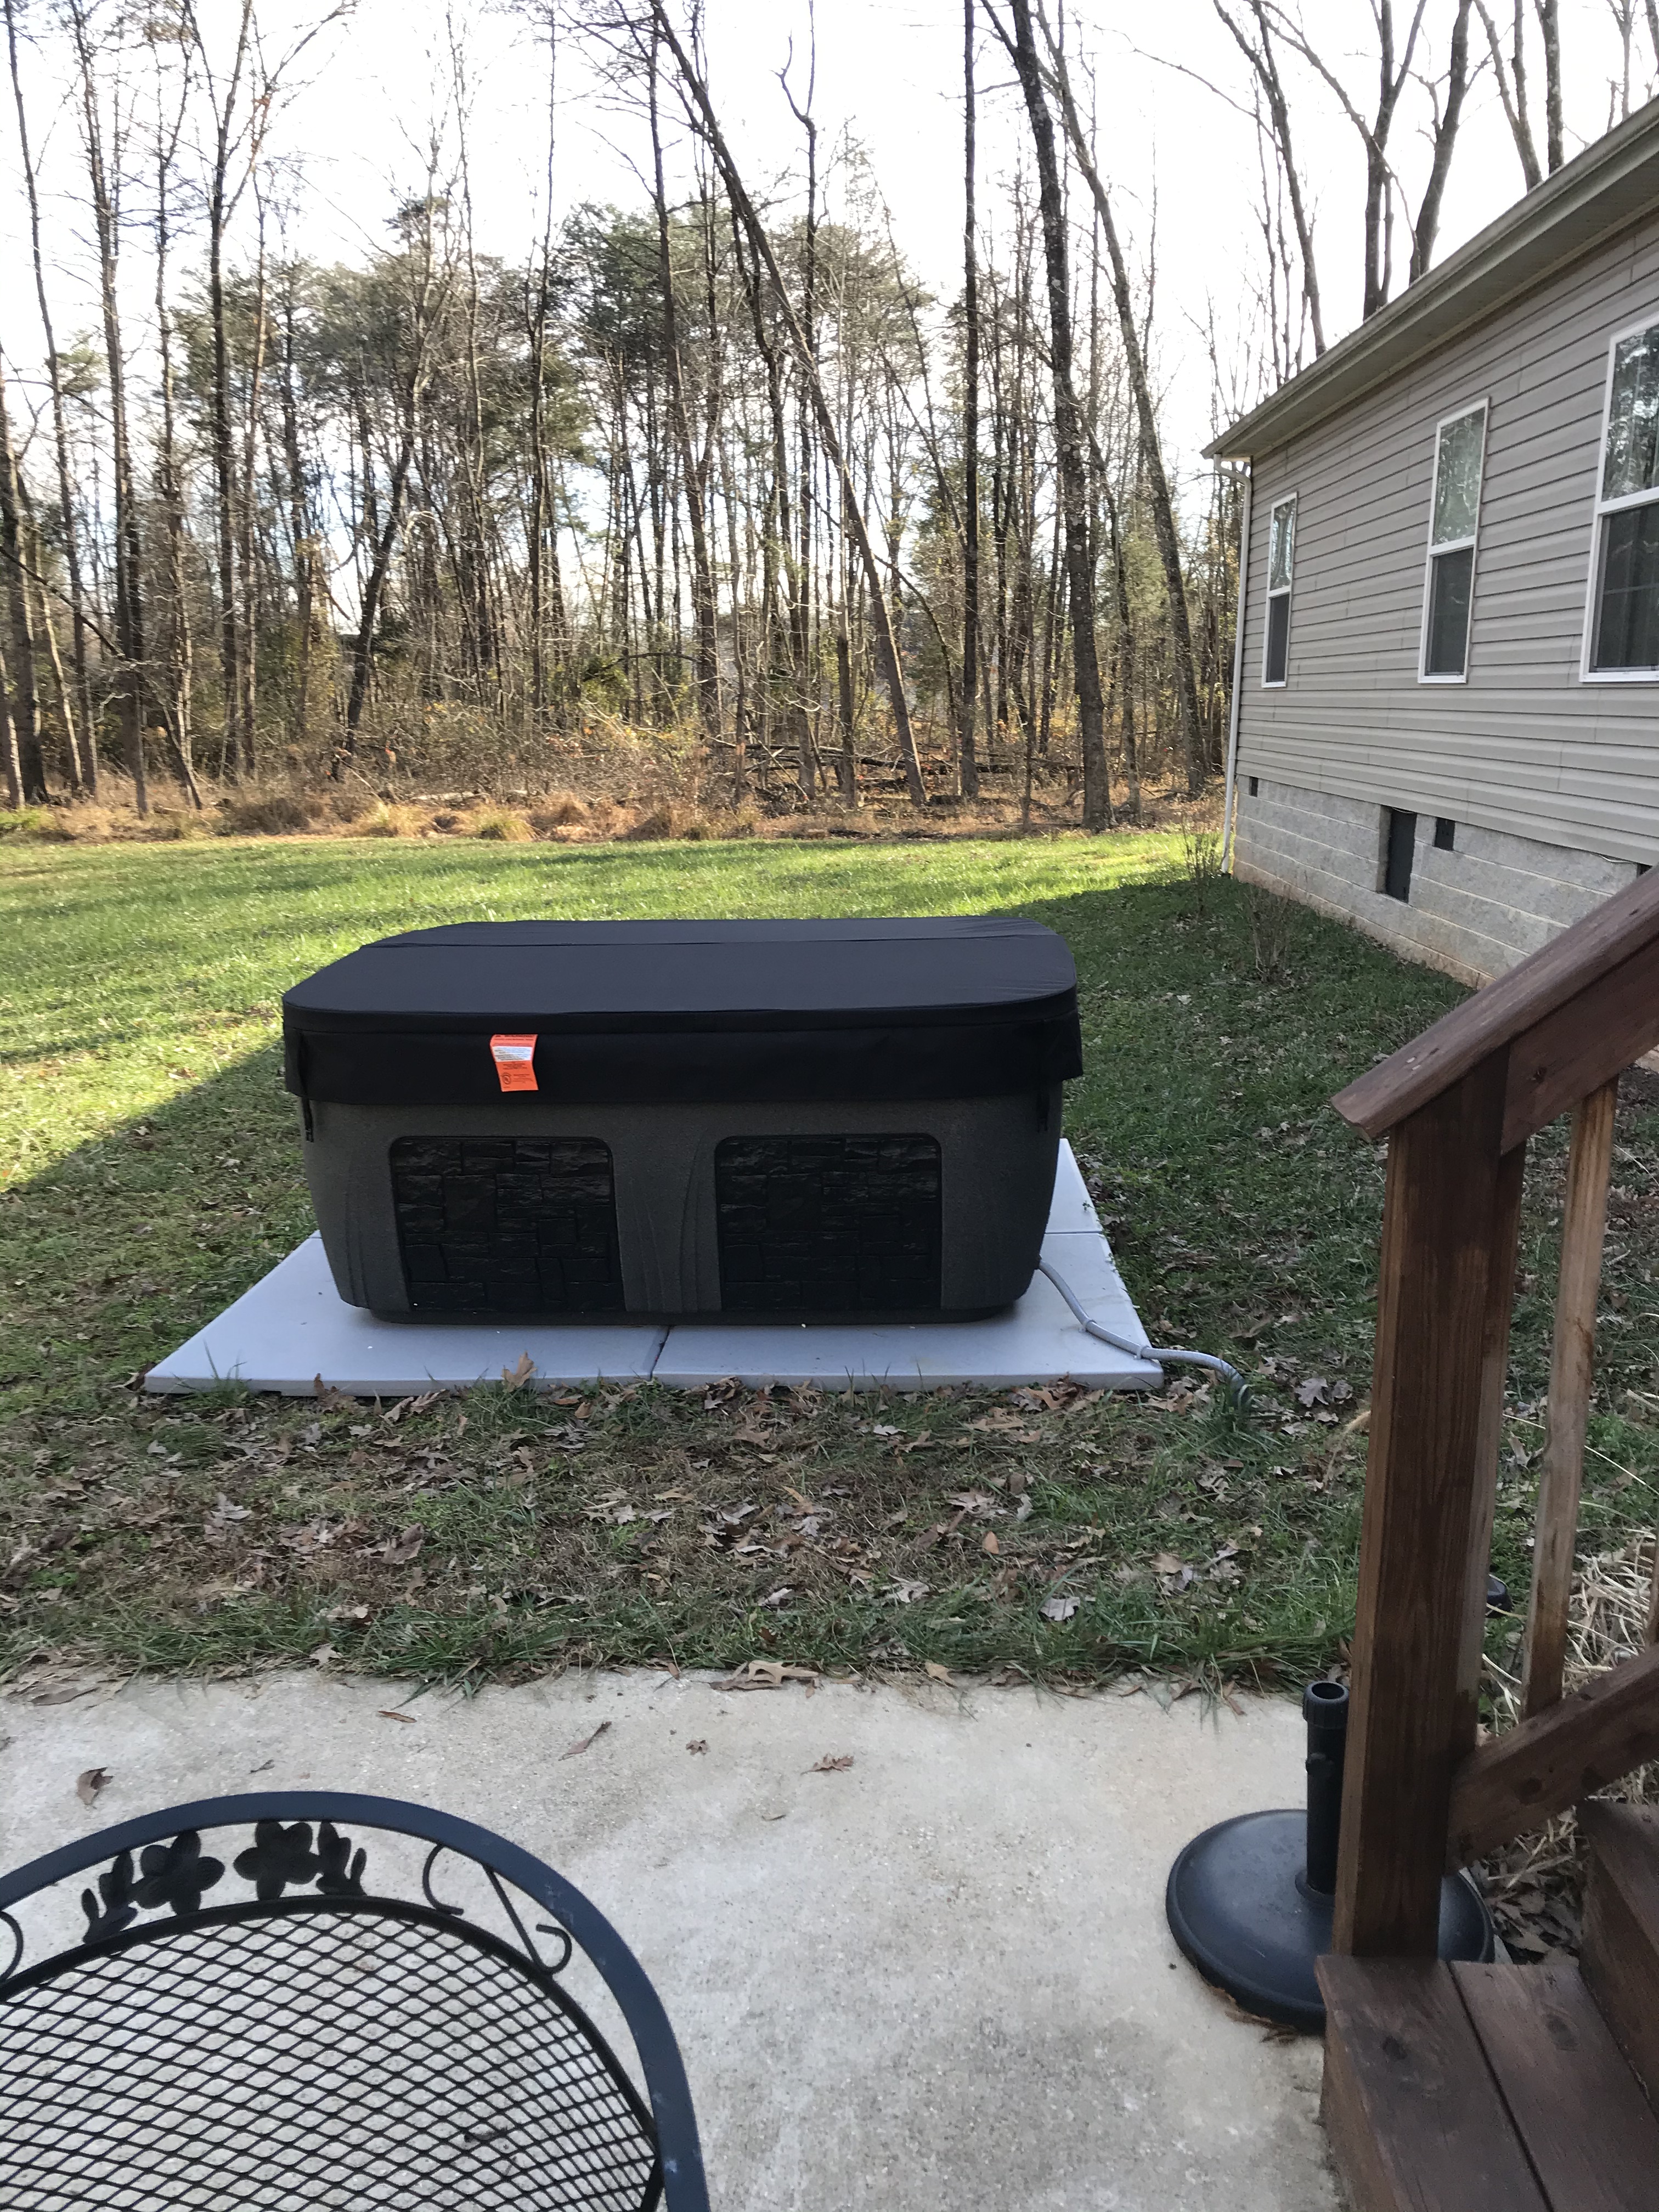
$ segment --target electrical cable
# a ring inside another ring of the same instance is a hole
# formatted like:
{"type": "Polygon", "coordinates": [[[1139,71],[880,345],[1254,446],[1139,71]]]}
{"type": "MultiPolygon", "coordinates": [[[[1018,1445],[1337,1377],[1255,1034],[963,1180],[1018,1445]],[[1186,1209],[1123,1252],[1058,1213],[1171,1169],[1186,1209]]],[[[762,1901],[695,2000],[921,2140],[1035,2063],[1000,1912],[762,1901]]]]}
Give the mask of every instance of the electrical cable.
{"type": "Polygon", "coordinates": [[[1039,1257],[1038,1269],[1057,1289],[1080,1326],[1093,1337],[1133,1358],[1159,1364],[1169,1362],[1190,1364],[1211,1371],[1225,1380],[1234,1407],[1243,1414],[1248,1408],[1250,1392],[1243,1375],[1229,1363],[1217,1356],[1188,1349],[1153,1346],[1148,1341],[1136,1346],[1110,1333],[1089,1316],[1066,1280],[1046,1258],[1039,1257]]]}

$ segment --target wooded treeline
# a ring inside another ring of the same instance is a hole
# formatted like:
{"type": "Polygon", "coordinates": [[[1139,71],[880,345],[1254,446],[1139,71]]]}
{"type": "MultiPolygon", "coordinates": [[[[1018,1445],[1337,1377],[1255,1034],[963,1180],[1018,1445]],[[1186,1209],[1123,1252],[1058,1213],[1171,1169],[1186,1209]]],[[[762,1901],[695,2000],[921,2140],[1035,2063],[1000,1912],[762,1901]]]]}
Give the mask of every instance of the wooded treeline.
{"type": "MultiPolygon", "coordinates": [[[[1143,778],[1198,793],[1223,763],[1242,485],[1226,471],[1176,476],[1164,428],[1151,238],[1127,237],[1098,148],[1101,90],[1040,0],[962,0],[963,267],[951,296],[929,295],[907,264],[857,143],[820,132],[808,56],[781,80],[799,133],[799,173],[760,201],[726,138],[695,12],[672,0],[524,0],[525,51],[547,82],[546,209],[559,201],[559,70],[576,52],[625,117],[645,194],[635,206],[580,205],[511,262],[480,250],[471,178],[468,56],[456,30],[419,188],[387,214],[384,246],[355,265],[317,266],[293,251],[306,185],[280,143],[284,98],[344,14],[320,17],[277,52],[252,0],[166,0],[137,16],[108,0],[3,0],[15,134],[33,269],[0,308],[0,578],[6,780],[12,805],[94,793],[112,767],[143,812],[158,776],[199,807],[215,787],[348,778],[390,793],[452,783],[501,792],[546,790],[616,729],[658,733],[711,799],[797,810],[879,791],[1080,805],[1087,826],[1139,817],[1143,778]],[[42,193],[29,88],[47,60],[77,137],[78,206],[42,193]],[[1026,129],[1012,173],[979,174],[975,121],[990,79],[1014,86],[1026,129]],[[90,242],[98,326],[65,330],[64,267],[90,242]]],[[[1479,0],[1413,0],[1408,23],[1370,0],[1381,99],[1358,108],[1291,10],[1268,0],[1212,0],[1239,55],[1261,149],[1259,305],[1208,338],[1219,412],[1326,343],[1310,200],[1291,124],[1309,84],[1335,88],[1366,164],[1364,309],[1426,266],[1469,84],[1492,70],[1529,183],[1541,175],[1528,40],[1542,40],[1546,163],[1562,159],[1559,27],[1550,0],[1500,26],[1479,0]],[[1411,90],[1432,107],[1431,175],[1408,207],[1389,146],[1411,90]]]]}

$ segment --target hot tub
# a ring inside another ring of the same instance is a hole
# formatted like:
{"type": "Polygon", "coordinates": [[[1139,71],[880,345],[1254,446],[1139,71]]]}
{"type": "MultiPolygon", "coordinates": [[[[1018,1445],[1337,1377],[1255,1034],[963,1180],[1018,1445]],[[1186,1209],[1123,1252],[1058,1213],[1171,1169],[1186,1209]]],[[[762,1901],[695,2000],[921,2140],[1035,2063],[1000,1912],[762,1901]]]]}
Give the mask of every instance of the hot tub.
{"type": "Polygon", "coordinates": [[[1063,940],[1037,922],[985,916],[890,920],[475,923],[412,932],[364,946],[289,990],[283,1001],[287,1085],[301,1101],[307,1176],[324,1246],[341,1297],[386,1317],[682,1318],[710,1314],[788,1320],[980,1318],[1019,1297],[1032,1277],[1053,1191],[1063,1080],[1082,1072],[1074,968],[1063,940]]]}

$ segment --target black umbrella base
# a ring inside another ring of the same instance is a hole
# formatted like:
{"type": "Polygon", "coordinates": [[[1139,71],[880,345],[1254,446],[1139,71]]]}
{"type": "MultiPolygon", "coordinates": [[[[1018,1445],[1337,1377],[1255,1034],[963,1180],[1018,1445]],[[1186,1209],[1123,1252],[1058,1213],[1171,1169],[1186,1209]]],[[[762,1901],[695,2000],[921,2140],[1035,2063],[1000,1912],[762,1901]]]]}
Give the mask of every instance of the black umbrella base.
{"type": "MultiPolygon", "coordinates": [[[[1277,1810],[1253,1813],[1209,1828],[1185,1846],[1171,1869],[1166,1890],[1166,1914],[1179,1948],[1203,1976],[1251,2013],[1310,2034],[1323,2033],[1326,2012],[1315,1973],[1315,1960],[1330,1951],[1334,1899],[1306,1888],[1307,1818],[1303,1811],[1277,1810]]],[[[1443,1959],[1490,1961],[1494,1955],[1493,1927],[1483,1901],[1466,1875],[1445,1879],[1442,1889],[1438,1953],[1443,1959]]]]}

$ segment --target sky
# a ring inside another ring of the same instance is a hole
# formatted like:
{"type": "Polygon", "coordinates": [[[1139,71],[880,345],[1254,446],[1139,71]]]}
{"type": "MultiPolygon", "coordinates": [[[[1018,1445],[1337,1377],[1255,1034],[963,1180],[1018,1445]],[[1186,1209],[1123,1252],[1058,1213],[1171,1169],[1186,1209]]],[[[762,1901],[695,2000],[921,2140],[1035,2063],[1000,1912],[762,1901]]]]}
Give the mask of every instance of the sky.
{"type": "MultiPolygon", "coordinates": [[[[521,258],[539,234],[548,122],[546,41],[523,8],[441,0],[359,0],[305,51],[271,138],[294,177],[293,246],[317,259],[356,258],[385,242],[390,210],[421,183],[429,131],[445,118],[453,154],[451,46],[464,47],[470,84],[468,148],[474,216],[484,250],[521,258]]],[[[1210,376],[1200,333],[1212,316],[1224,353],[1239,347],[1259,246],[1254,222],[1255,135],[1228,100],[1246,97],[1240,60],[1206,0],[1073,0],[1066,29],[1073,54],[1093,65],[1100,159],[1133,253],[1157,274],[1156,356],[1178,458],[1190,473],[1211,426],[1210,376]]],[[[808,0],[705,0],[711,89],[751,186],[764,192],[799,161],[802,140],[778,77],[804,102],[815,36],[814,109],[826,160],[849,133],[862,144],[908,263],[941,300],[954,296],[961,266],[962,0],[817,0],[815,20],[808,0]]],[[[1333,96],[1304,75],[1294,107],[1314,205],[1328,336],[1349,328],[1358,316],[1363,169],[1359,140],[1333,96]]],[[[643,125],[619,107],[568,32],[558,51],[553,173],[556,215],[585,200],[638,202],[643,125]]],[[[1442,224],[1442,254],[1502,211],[1522,180],[1487,70],[1474,82],[1442,224]]],[[[1607,126],[1609,74],[1618,66],[1607,0],[1562,0],[1571,151],[1607,126]]],[[[53,234],[84,264],[72,115],[45,60],[31,63],[31,100],[53,234]]],[[[9,112],[0,125],[0,342],[27,386],[35,349],[9,112]]],[[[1005,55],[981,34],[981,207],[993,214],[1024,147],[1025,123],[1005,55]]],[[[1364,99],[1370,0],[1304,0],[1334,70],[1364,99]]],[[[64,328],[91,331],[96,316],[91,289],[72,269],[54,281],[64,328]]],[[[263,0],[270,53],[325,10],[292,0],[263,0]]],[[[1396,157],[1413,192],[1426,163],[1419,111],[1399,131],[1396,157]]],[[[234,0],[199,0],[210,37],[234,24],[234,0]]],[[[1438,62],[1452,0],[1427,0],[1438,62]]],[[[845,173],[830,160],[832,207],[845,173]]],[[[1633,100],[1648,89],[1638,65],[1633,100]]]]}

